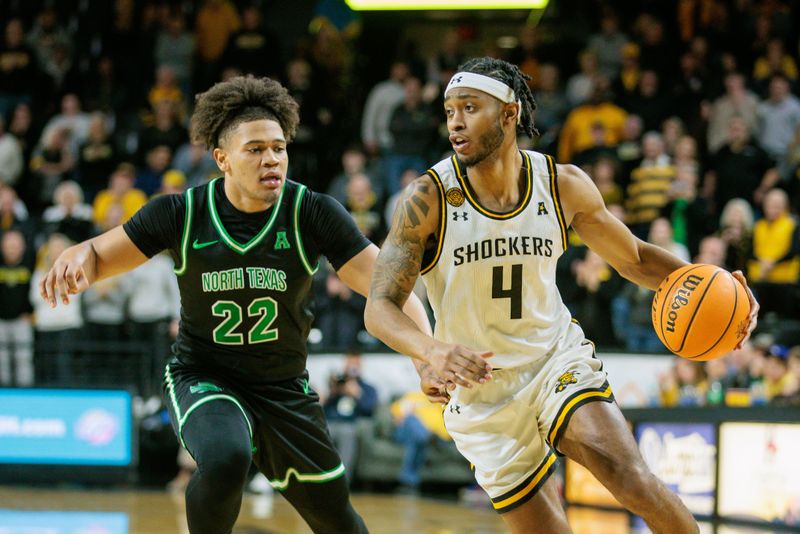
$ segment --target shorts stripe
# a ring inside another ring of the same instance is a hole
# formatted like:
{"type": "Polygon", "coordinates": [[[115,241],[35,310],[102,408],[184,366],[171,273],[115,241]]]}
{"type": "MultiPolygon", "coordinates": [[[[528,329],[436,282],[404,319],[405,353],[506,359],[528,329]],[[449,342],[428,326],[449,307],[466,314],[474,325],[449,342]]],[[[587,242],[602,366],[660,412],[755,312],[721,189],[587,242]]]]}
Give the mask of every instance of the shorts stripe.
{"type": "Polygon", "coordinates": [[[270,485],[275,489],[282,491],[288,487],[291,475],[294,475],[298,482],[305,483],[324,483],[338,478],[345,474],[345,465],[341,464],[332,470],[318,473],[312,473],[304,474],[300,473],[294,468],[289,468],[286,472],[285,477],[281,480],[277,479],[269,481],[270,485]]]}
{"type": "Polygon", "coordinates": [[[607,381],[599,388],[585,389],[577,392],[568,397],[557,413],[548,435],[548,441],[555,450],[560,453],[557,448],[557,443],[567,426],[567,424],[573,413],[581,406],[587,403],[595,401],[614,402],[614,397],[610,386],[607,381]]]}
{"type": "Polygon", "coordinates": [[[533,497],[549,476],[555,469],[556,465],[557,456],[552,450],[548,454],[536,470],[520,484],[515,488],[509,492],[498,497],[491,499],[493,506],[498,513],[505,513],[523,504],[533,497]]]}

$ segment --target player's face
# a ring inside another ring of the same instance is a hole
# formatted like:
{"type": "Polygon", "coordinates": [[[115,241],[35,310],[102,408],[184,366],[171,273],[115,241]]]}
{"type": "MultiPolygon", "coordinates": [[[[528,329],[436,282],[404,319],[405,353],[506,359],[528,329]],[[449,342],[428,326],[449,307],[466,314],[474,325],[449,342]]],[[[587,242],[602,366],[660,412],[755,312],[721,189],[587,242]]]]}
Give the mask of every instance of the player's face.
{"type": "Polygon", "coordinates": [[[279,123],[273,120],[263,119],[254,121],[240,123],[235,129],[228,133],[220,148],[221,152],[217,160],[225,174],[235,188],[237,193],[251,202],[264,202],[264,210],[276,201],[285,182],[288,166],[287,142],[279,123]]]}
{"type": "Polygon", "coordinates": [[[481,162],[496,152],[506,138],[501,123],[501,107],[496,99],[480,91],[467,88],[455,88],[446,94],[444,106],[451,145],[461,161],[468,166],[473,166],[481,162]]]}

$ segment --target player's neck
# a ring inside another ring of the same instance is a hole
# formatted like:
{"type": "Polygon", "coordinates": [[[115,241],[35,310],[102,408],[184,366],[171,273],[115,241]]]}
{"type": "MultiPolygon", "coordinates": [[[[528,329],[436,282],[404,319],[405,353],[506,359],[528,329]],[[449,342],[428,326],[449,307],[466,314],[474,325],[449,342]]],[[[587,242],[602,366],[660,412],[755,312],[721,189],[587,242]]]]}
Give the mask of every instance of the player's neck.
{"type": "Polygon", "coordinates": [[[495,155],[489,157],[477,164],[468,168],[468,176],[470,184],[478,195],[479,199],[489,205],[494,205],[504,207],[514,207],[519,200],[519,177],[523,159],[515,142],[507,146],[505,143],[499,148],[495,155]]]}
{"type": "Polygon", "coordinates": [[[265,211],[274,205],[275,201],[271,200],[256,199],[246,195],[245,192],[235,185],[231,179],[226,176],[226,178],[223,183],[223,187],[225,195],[230,203],[239,211],[245,213],[256,213],[265,211]]]}

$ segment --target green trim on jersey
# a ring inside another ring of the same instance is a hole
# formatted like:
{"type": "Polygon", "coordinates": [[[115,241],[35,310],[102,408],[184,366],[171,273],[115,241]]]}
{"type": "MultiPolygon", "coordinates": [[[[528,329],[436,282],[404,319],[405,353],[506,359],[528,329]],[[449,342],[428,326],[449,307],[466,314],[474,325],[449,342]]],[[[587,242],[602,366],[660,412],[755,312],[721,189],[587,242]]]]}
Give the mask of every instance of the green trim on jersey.
{"type": "Polygon", "coordinates": [[[179,276],[185,273],[187,265],[187,251],[193,215],[193,188],[188,188],[185,193],[186,202],[185,209],[186,209],[184,226],[181,244],[181,264],[180,268],[175,268],[174,273],[179,276]]]}
{"type": "Polygon", "coordinates": [[[286,472],[286,476],[282,479],[269,480],[270,485],[275,489],[282,491],[288,487],[290,478],[293,474],[299,483],[325,483],[338,478],[345,474],[345,466],[341,464],[332,470],[318,473],[312,473],[304,474],[300,473],[294,468],[289,468],[286,472]]]}
{"type": "Polygon", "coordinates": [[[228,234],[223,225],[218,215],[215,204],[214,196],[214,189],[215,183],[221,178],[217,178],[209,182],[207,191],[209,208],[213,224],[224,242],[233,250],[238,253],[243,255],[262,242],[273,225],[276,219],[281,206],[283,195],[286,188],[286,183],[284,182],[277,200],[273,207],[273,211],[268,221],[258,234],[245,244],[241,244],[228,234]]]}
{"type": "Polygon", "coordinates": [[[305,252],[299,226],[299,215],[301,202],[305,192],[307,189],[304,185],[298,184],[298,189],[295,195],[294,212],[293,216],[294,228],[297,244],[298,253],[301,261],[309,275],[313,276],[319,270],[319,260],[316,265],[316,266],[312,268],[305,252]]]}
{"type": "Polygon", "coordinates": [[[238,400],[233,396],[225,394],[216,394],[207,396],[200,399],[189,407],[185,414],[181,414],[180,407],[176,397],[174,383],[169,367],[167,364],[165,371],[165,377],[169,394],[175,414],[178,419],[178,432],[181,445],[189,452],[183,437],[183,428],[191,413],[202,405],[213,400],[225,400],[233,402],[241,411],[248,427],[252,452],[256,450],[253,440],[253,432],[251,423],[244,409],[238,400]]]}

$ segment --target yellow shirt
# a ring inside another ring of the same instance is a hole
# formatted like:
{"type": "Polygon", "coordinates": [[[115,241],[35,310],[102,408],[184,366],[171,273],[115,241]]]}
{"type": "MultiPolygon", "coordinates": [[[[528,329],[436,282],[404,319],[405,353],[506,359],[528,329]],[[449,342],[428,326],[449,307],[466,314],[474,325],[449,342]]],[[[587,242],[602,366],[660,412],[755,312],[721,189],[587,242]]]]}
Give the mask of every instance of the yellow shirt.
{"type": "Polygon", "coordinates": [[[390,408],[392,415],[395,419],[400,419],[409,414],[414,414],[420,421],[424,427],[443,440],[449,440],[451,439],[444,425],[443,412],[443,406],[429,402],[422,391],[413,391],[407,393],[393,403],[390,408]]]}
{"type": "Polygon", "coordinates": [[[601,123],[605,130],[605,145],[612,146],[618,144],[622,138],[624,123],[628,114],[621,108],[611,103],[601,103],[596,105],[592,104],[585,104],[574,109],[567,118],[561,133],[558,150],[559,161],[563,163],[569,163],[573,155],[593,146],[592,127],[595,123],[601,123]]]}
{"type": "Polygon", "coordinates": [[[119,198],[109,190],[102,190],[96,197],[93,204],[94,220],[99,226],[103,223],[108,213],[108,211],[113,205],[118,204],[122,206],[122,218],[120,223],[124,223],[138,211],[147,201],[145,193],[138,189],[130,189],[119,198]]]}
{"type": "Polygon", "coordinates": [[[224,52],[231,34],[239,30],[240,26],[240,19],[235,7],[228,0],[221,0],[217,2],[206,3],[200,10],[197,15],[195,28],[197,53],[204,62],[212,62],[218,60],[224,52]]]}
{"type": "MultiPolygon", "coordinates": [[[[761,280],[761,268],[759,261],[764,260],[773,262],[783,257],[790,251],[792,244],[792,238],[797,225],[797,221],[788,214],[784,214],[772,222],[762,219],[755,224],[753,232],[753,252],[755,259],[750,261],[748,265],[748,278],[755,282],[761,280]]],[[[775,283],[797,283],[800,279],[800,257],[795,257],[779,263],[766,275],[765,281],[775,283]]]]}

